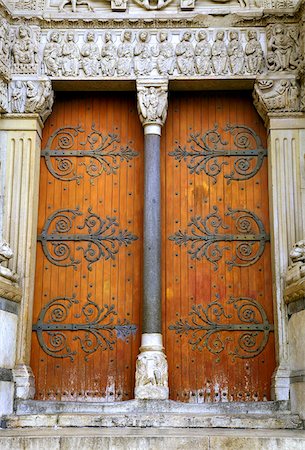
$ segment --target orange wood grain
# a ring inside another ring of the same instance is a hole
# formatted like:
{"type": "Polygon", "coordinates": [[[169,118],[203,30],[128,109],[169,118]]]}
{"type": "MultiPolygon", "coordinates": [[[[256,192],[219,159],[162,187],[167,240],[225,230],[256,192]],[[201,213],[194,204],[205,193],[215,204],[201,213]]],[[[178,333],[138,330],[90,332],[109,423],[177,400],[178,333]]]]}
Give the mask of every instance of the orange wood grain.
{"type": "MultiPolygon", "coordinates": [[[[253,107],[250,93],[207,93],[188,93],[172,93],[169,105],[167,121],[163,131],[162,144],[163,252],[162,256],[164,276],[163,285],[163,331],[165,338],[165,347],[168,359],[170,395],[172,399],[189,402],[218,401],[222,400],[239,401],[270,400],[271,376],[275,366],[274,334],[270,332],[268,343],[262,352],[254,358],[241,359],[237,358],[233,361],[230,353],[238,344],[238,333],[222,332],[223,339],[234,339],[226,343],[226,349],[219,354],[220,360],[206,348],[201,351],[192,349],[188,342],[192,333],[181,336],[168,328],[182,317],[191,323],[190,311],[192,305],[207,305],[216,299],[217,294],[227,315],[234,314],[234,307],[225,303],[231,297],[252,297],[261,303],[267,314],[269,322],[273,324],[271,267],[269,242],[262,256],[255,264],[247,267],[234,267],[230,272],[224,261],[233,256],[232,244],[218,264],[218,270],[214,271],[211,263],[205,259],[199,261],[191,259],[187,252],[187,248],[176,245],[167,238],[180,229],[185,231],[192,216],[205,216],[211,212],[214,205],[218,206],[219,214],[225,218],[226,223],[233,225],[233,219],[223,216],[228,206],[241,209],[245,208],[257,214],[263,222],[267,233],[269,233],[269,225],[267,185],[267,157],[262,167],[254,177],[244,181],[232,181],[229,185],[223,175],[233,170],[233,157],[228,166],[224,166],[215,183],[203,171],[199,174],[191,174],[185,161],[179,162],[167,154],[174,149],[176,140],[183,146],[189,146],[188,139],[190,132],[198,132],[202,135],[217,123],[220,131],[228,124],[246,125],[254,130],[260,137],[266,147],[266,133],[261,120],[253,107]]],[[[222,138],[228,141],[228,148],[234,148],[233,137],[223,133],[222,138]]],[[[221,322],[228,320],[222,317],[221,322]]]]}
{"type": "MultiPolygon", "coordinates": [[[[62,181],[55,178],[47,168],[43,157],[41,161],[41,172],[38,231],[40,233],[48,217],[56,210],[64,208],[79,209],[85,213],[89,207],[103,218],[116,216],[120,229],[127,229],[139,238],[128,247],[122,246],[115,260],[100,260],[92,266],[92,271],[88,270],[86,261],[82,258],[82,262],[76,270],[71,267],[59,267],[49,262],[45,256],[39,242],[37,248],[36,278],[33,323],[35,323],[42,308],[52,299],[59,296],[70,297],[74,294],[81,303],[73,305],[73,314],[81,314],[81,308],[86,302],[88,294],[100,306],[114,304],[117,315],[113,321],[125,319],[138,327],[136,336],[131,336],[124,340],[118,339],[112,350],[98,350],[89,356],[87,361],[78,341],[71,340],[74,349],[77,353],[73,362],[66,358],[55,358],[47,354],[39,345],[35,331],[33,337],[31,364],[36,378],[36,398],[42,400],[85,400],[118,401],[133,398],[135,362],[140,342],[141,327],[140,320],[142,245],[143,173],[143,134],[136,107],[135,96],[127,94],[114,94],[66,93],[57,95],[54,109],[45,126],[42,147],[45,147],[48,137],[59,127],[83,125],[85,133],[76,137],[75,148],[80,148],[85,136],[90,133],[92,124],[104,134],[117,133],[121,136],[119,146],[130,145],[139,155],[130,161],[121,163],[117,173],[108,175],[104,172],[91,183],[84,166],[78,165],[77,170],[83,177],[78,185],[75,181],[62,181]]],[[[70,243],[79,258],[81,254],[76,249],[79,243],[70,243]]],[[[72,232],[77,232],[76,223],[72,232]]],[[[67,322],[71,322],[71,316],[67,322]]]]}

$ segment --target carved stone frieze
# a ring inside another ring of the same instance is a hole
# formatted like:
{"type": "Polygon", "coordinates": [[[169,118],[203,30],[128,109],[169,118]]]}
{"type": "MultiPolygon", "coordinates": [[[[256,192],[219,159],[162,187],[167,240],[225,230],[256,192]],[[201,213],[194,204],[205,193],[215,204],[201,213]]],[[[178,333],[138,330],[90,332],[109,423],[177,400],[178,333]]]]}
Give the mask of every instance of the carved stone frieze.
{"type": "Polygon", "coordinates": [[[256,81],[253,94],[254,99],[254,103],[260,115],[265,119],[268,113],[275,113],[296,112],[300,112],[300,87],[298,82],[294,78],[290,79],[261,79],[256,81]]]}
{"type": "Polygon", "coordinates": [[[10,43],[9,28],[8,23],[5,18],[0,17],[0,77],[6,80],[7,81],[9,80],[10,72],[9,67],[10,69],[10,46],[9,41],[10,43]]]}
{"type": "Polygon", "coordinates": [[[38,70],[38,54],[40,29],[35,28],[24,25],[20,25],[17,29],[12,29],[12,42],[13,42],[11,50],[12,54],[12,72],[16,74],[37,74],[38,70]]]}
{"type": "Polygon", "coordinates": [[[300,62],[299,33],[298,29],[294,26],[285,26],[282,24],[278,23],[273,25],[268,26],[266,32],[268,40],[267,45],[268,52],[267,53],[267,66],[270,71],[274,72],[292,70],[297,69],[300,62]]]}
{"type": "Polygon", "coordinates": [[[90,1],[84,0],[62,0],[59,6],[59,12],[64,11],[64,9],[68,6],[70,6],[73,13],[77,12],[77,7],[83,5],[85,5],[88,9],[90,11],[94,12],[94,10],[90,3],[90,1]]]}
{"type": "Polygon", "coordinates": [[[0,112],[3,113],[9,112],[8,111],[8,85],[6,81],[0,79],[0,112]]]}
{"type": "Polygon", "coordinates": [[[229,77],[244,75],[253,77],[267,69],[264,52],[264,30],[240,30],[236,29],[220,30],[191,30],[173,31],[164,30],[154,31],[142,30],[135,32],[127,29],[122,31],[110,30],[105,32],[97,31],[51,31],[42,37],[42,51],[45,75],[58,78],[91,77],[111,78],[120,77],[132,78],[151,77],[206,77],[210,76],[229,77]]]}
{"type": "Polygon", "coordinates": [[[295,243],[290,253],[291,263],[286,272],[285,277],[285,283],[284,298],[287,304],[298,300],[305,297],[305,240],[302,240],[295,243]]]}
{"type": "Polygon", "coordinates": [[[146,82],[137,82],[138,102],[138,109],[141,122],[143,126],[150,124],[155,124],[163,126],[166,119],[167,111],[167,91],[168,89],[167,82],[156,83],[150,82],[144,81],[146,82]]]}
{"type": "Polygon", "coordinates": [[[51,112],[53,104],[54,97],[51,82],[48,80],[39,81],[35,80],[24,81],[18,80],[12,82],[10,86],[10,112],[15,113],[35,113],[40,115],[42,120],[45,121],[51,112]]]}

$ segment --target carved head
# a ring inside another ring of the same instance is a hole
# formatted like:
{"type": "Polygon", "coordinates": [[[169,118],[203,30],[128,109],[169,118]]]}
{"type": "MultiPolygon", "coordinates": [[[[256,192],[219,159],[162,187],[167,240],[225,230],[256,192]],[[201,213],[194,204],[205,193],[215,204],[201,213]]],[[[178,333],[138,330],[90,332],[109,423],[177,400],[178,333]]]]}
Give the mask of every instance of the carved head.
{"type": "Polygon", "coordinates": [[[197,38],[198,36],[198,41],[202,41],[207,39],[207,34],[204,30],[200,30],[198,33],[197,38]]]}
{"type": "Polygon", "coordinates": [[[107,32],[105,34],[105,40],[106,44],[107,42],[111,42],[112,38],[111,33],[107,32]]]}
{"type": "Polygon", "coordinates": [[[123,36],[123,41],[131,41],[132,35],[133,34],[129,31],[124,31],[123,36]]]}
{"type": "Polygon", "coordinates": [[[148,38],[148,33],[145,31],[141,31],[139,35],[139,39],[143,42],[146,42],[148,38]]]}
{"type": "Polygon", "coordinates": [[[224,38],[224,32],[222,31],[218,31],[216,34],[216,40],[221,40],[221,42],[224,38]]]}
{"type": "Polygon", "coordinates": [[[94,42],[95,38],[95,34],[91,31],[90,30],[87,34],[86,38],[87,40],[87,42],[94,42]]]}
{"type": "Polygon", "coordinates": [[[168,38],[168,33],[165,31],[161,31],[159,35],[159,38],[160,42],[165,42],[168,38]]]}
{"type": "Polygon", "coordinates": [[[0,262],[6,261],[12,258],[13,254],[13,252],[6,241],[2,241],[1,243],[0,241],[0,262]]]}
{"type": "Polygon", "coordinates": [[[55,32],[52,32],[50,39],[51,42],[59,42],[59,33],[57,31],[53,31],[55,32]]]}
{"type": "Polygon", "coordinates": [[[232,41],[233,40],[238,40],[238,33],[235,31],[230,31],[229,35],[229,39],[232,41]]]}
{"type": "Polygon", "coordinates": [[[72,32],[68,32],[67,35],[67,40],[68,42],[73,41],[74,41],[75,37],[74,39],[74,33],[72,32]]]}
{"type": "Polygon", "coordinates": [[[24,39],[22,38],[29,37],[29,32],[27,28],[23,26],[20,26],[18,32],[18,34],[19,38],[24,39]]]}
{"type": "Polygon", "coordinates": [[[284,34],[284,26],[283,28],[282,24],[277,24],[274,29],[275,34],[278,35],[284,34]]]}
{"type": "Polygon", "coordinates": [[[305,240],[301,240],[294,244],[292,249],[290,253],[290,257],[293,263],[299,262],[304,262],[305,264],[305,240]]]}
{"type": "Polygon", "coordinates": [[[253,39],[257,40],[257,32],[254,30],[249,30],[247,34],[249,40],[253,39]]]}
{"type": "Polygon", "coordinates": [[[188,31],[187,31],[183,33],[182,40],[189,41],[190,41],[191,37],[191,33],[188,31]]]}

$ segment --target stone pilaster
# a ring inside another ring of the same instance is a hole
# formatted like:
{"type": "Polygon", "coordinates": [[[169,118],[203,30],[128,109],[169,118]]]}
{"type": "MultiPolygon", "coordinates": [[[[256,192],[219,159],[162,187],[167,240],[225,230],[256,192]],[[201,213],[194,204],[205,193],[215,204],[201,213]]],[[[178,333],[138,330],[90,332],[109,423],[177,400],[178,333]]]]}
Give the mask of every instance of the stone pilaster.
{"type": "Polygon", "coordinates": [[[303,178],[305,149],[303,144],[305,137],[305,116],[300,110],[300,87],[294,76],[293,75],[280,79],[272,79],[260,80],[256,83],[254,93],[254,103],[265,122],[268,132],[269,189],[273,282],[274,312],[275,322],[277,358],[277,367],[273,375],[272,384],[272,395],[275,400],[287,400],[289,396],[289,379],[290,375],[289,362],[289,354],[287,342],[287,317],[283,293],[284,287],[283,278],[289,263],[289,252],[295,242],[302,239],[305,221],[304,182],[303,178]]]}
{"type": "Polygon", "coordinates": [[[166,357],[163,350],[161,312],[161,209],[160,186],[160,141],[161,129],[166,119],[167,107],[167,82],[153,82],[146,80],[137,82],[138,98],[138,107],[140,118],[144,128],[144,153],[145,157],[144,180],[144,232],[143,305],[142,340],[139,354],[137,359],[135,397],[141,399],[168,399],[168,371],[166,357]]]}

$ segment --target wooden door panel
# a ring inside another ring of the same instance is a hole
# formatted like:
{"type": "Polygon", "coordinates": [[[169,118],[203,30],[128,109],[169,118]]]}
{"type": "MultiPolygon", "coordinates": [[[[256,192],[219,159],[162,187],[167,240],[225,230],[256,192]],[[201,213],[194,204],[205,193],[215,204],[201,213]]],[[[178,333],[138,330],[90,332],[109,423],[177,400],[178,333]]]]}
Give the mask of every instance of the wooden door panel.
{"type": "Polygon", "coordinates": [[[253,106],[250,95],[239,93],[173,93],[170,100],[167,121],[163,131],[162,143],[163,185],[163,309],[165,344],[169,365],[170,398],[190,402],[238,400],[261,400],[270,399],[271,376],[275,366],[274,348],[268,205],[266,135],[264,127],[253,106]]]}
{"type": "Polygon", "coordinates": [[[142,233],[143,133],[138,118],[134,96],[126,94],[65,94],[57,94],[53,113],[47,121],[43,136],[41,170],[36,277],[33,323],[32,365],[36,380],[36,395],[38,399],[61,400],[90,400],[113,401],[133,398],[135,361],[139,346],[140,320],[142,233]]]}

